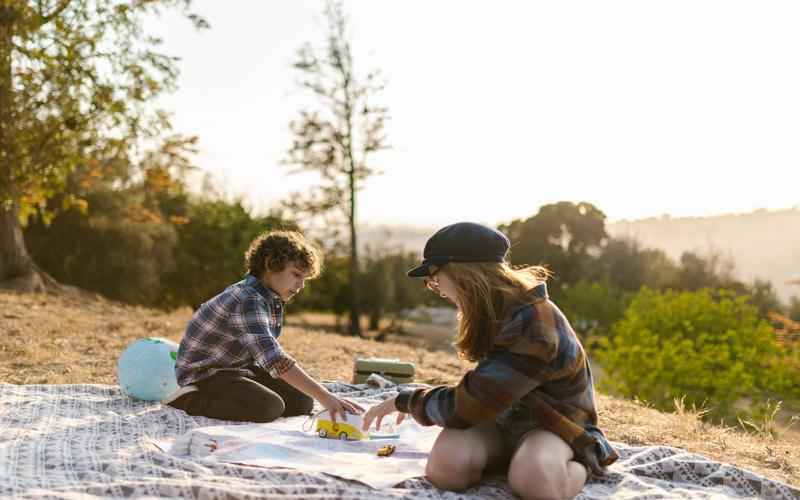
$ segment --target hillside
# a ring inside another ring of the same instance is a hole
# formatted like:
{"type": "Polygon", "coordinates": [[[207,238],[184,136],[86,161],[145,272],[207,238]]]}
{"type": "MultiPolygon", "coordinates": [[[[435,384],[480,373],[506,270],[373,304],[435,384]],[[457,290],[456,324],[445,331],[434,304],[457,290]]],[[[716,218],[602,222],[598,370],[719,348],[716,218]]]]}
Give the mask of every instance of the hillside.
{"type": "MultiPolygon", "coordinates": [[[[115,384],[115,362],[121,350],[135,338],[158,336],[178,341],[191,311],[187,309],[167,313],[81,296],[24,295],[0,292],[0,383],[23,384],[61,384],[84,383],[115,384]]],[[[700,422],[696,414],[684,409],[675,414],[660,413],[641,404],[600,394],[599,401],[601,426],[612,440],[635,445],[667,445],[681,448],[749,469],[770,478],[800,486],[800,437],[779,433],[778,438],[754,435],[700,422]]],[[[424,336],[393,336],[385,343],[342,336],[330,331],[330,319],[320,315],[290,315],[280,342],[314,376],[327,380],[350,380],[353,360],[357,356],[395,357],[416,362],[418,370],[417,380],[433,384],[456,382],[464,367],[449,350],[425,348],[431,345],[424,336]]],[[[441,337],[434,340],[441,346],[441,337]]]]}
{"type": "Polygon", "coordinates": [[[800,287],[787,284],[788,279],[800,277],[800,208],[774,211],[760,210],[751,213],[722,215],[712,217],[652,218],[611,223],[607,225],[607,232],[614,237],[633,237],[645,246],[662,249],[677,262],[684,251],[693,251],[703,254],[718,252],[722,257],[732,259],[735,265],[734,274],[739,278],[749,282],[757,278],[770,280],[782,300],[786,301],[793,295],[800,295],[800,287]]]}
{"type": "MultiPolygon", "coordinates": [[[[710,252],[717,252],[726,259],[731,258],[735,265],[734,273],[737,277],[748,282],[758,278],[771,281],[782,300],[787,302],[792,295],[800,296],[800,286],[785,283],[792,278],[800,278],[800,208],[773,211],[759,210],[749,213],[702,217],[689,217],[673,218],[668,216],[635,220],[625,220],[606,223],[607,232],[613,237],[633,237],[644,246],[661,249],[677,262],[684,251],[693,251],[705,256],[710,252]]],[[[439,228],[403,225],[365,225],[360,228],[360,235],[363,245],[376,249],[400,247],[407,251],[421,253],[426,239],[439,228]]]]}

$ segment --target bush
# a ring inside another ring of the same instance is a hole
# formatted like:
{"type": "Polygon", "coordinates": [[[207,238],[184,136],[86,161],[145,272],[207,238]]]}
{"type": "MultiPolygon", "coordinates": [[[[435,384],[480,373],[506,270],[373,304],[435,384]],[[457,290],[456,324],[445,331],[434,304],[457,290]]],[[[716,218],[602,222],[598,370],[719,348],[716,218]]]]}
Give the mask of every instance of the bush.
{"type": "Polygon", "coordinates": [[[674,408],[674,400],[685,395],[687,404],[709,407],[709,416],[733,421],[736,416],[758,417],[769,398],[797,402],[800,398],[800,371],[792,354],[776,341],[773,329],[758,317],[757,308],[749,304],[746,296],[735,296],[731,291],[702,289],[695,292],[657,292],[644,288],[637,294],[622,319],[613,327],[611,337],[603,341],[604,348],[596,354],[606,373],[603,385],[628,397],[636,396],[665,411],[674,408]]]}
{"type": "Polygon", "coordinates": [[[595,282],[581,281],[574,285],[559,290],[556,302],[563,311],[577,332],[584,341],[593,337],[603,337],[608,335],[611,328],[616,322],[622,318],[631,294],[625,293],[618,289],[595,282]]]}
{"type": "Polygon", "coordinates": [[[25,232],[26,243],[32,256],[39,266],[59,281],[100,293],[109,298],[129,303],[168,308],[188,305],[195,308],[244,276],[244,253],[254,237],[268,229],[295,229],[295,225],[274,216],[253,218],[239,202],[199,199],[190,201],[186,196],[162,197],[157,208],[150,210],[142,205],[140,193],[133,189],[125,190],[99,190],[88,194],[89,212],[86,216],[75,210],[62,211],[48,227],[39,219],[31,221],[25,232]]]}
{"type": "Polygon", "coordinates": [[[175,265],[173,270],[164,277],[161,307],[175,307],[189,304],[193,309],[220,292],[226,287],[244,277],[244,255],[252,240],[263,231],[283,229],[296,229],[295,225],[274,216],[259,218],[252,217],[240,202],[200,199],[189,202],[186,222],[176,226],[178,242],[175,252],[175,265]]]}
{"type": "Polygon", "coordinates": [[[124,204],[112,193],[96,193],[91,199],[91,216],[87,217],[74,210],[61,213],[46,227],[41,220],[33,221],[25,231],[26,244],[35,262],[57,280],[88,290],[100,293],[109,298],[129,303],[156,305],[160,303],[163,275],[174,268],[174,252],[178,241],[174,226],[155,222],[125,220],[124,204]]]}

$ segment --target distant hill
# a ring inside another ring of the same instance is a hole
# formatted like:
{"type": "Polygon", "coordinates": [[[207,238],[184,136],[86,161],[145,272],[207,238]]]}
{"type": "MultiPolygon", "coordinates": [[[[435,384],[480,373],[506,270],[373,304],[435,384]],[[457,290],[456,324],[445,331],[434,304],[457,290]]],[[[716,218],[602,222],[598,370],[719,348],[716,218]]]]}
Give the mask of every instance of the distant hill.
{"type": "Polygon", "coordinates": [[[633,237],[645,246],[663,249],[671,258],[678,260],[682,252],[689,250],[704,254],[714,251],[732,259],[736,266],[735,273],[738,278],[748,282],[756,278],[770,280],[782,299],[786,302],[792,294],[800,296],[800,286],[787,284],[788,280],[800,277],[800,208],[774,211],[760,210],[749,213],[724,215],[708,217],[690,217],[672,218],[667,216],[630,221],[621,221],[607,224],[607,231],[614,237],[633,237]]]}
{"type": "Polygon", "coordinates": [[[427,240],[440,227],[426,226],[364,224],[359,227],[359,236],[361,243],[360,247],[368,247],[373,251],[394,250],[401,248],[406,251],[421,255],[427,240]]]}
{"type": "MultiPolygon", "coordinates": [[[[735,263],[735,273],[739,279],[749,282],[756,278],[770,280],[783,301],[787,301],[792,295],[800,295],[800,286],[787,284],[787,280],[800,278],[800,208],[774,211],[760,210],[749,213],[702,217],[688,217],[674,218],[667,216],[629,221],[625,220],[606,224],[609,234],[614,237],[633,237],[646,247],[660,248],[677,261],[683,251],[694,251],[705,256],[714,250],[735,263]]],[[[361,241],[375,249],[401,248],[420,254],[427,239],[439,227],[365,225],[361,229],[361,241]]]]}

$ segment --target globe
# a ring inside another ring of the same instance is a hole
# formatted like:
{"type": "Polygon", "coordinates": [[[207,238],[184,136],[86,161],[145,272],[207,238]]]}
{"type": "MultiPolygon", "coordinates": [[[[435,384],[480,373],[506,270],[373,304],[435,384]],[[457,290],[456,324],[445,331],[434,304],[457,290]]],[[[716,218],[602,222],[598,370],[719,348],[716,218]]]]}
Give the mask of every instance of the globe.
{"type": "Polygon", "coordinates": [[[178,389],[175,373],[175,368],[178,346],[175,342],[161,338],[144,338],[132,342],[122,353],[117,364],[117,374],[118,382],[123,392],[133,398],[146,401],[161,401],[178,389]]]}

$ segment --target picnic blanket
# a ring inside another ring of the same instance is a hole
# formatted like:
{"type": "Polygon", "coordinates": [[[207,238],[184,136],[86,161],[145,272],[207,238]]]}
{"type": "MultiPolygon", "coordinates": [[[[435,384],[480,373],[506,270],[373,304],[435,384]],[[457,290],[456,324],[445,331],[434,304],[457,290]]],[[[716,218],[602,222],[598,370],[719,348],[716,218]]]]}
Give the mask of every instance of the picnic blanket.
{"type": "MultiPolygon", "coordinates": [[[[409,478],[424,476],[428,455],[441,429],[434,427],[424,427],[409,418],[390,436],[384,433],[377,439],[358,440],[324,439],[317,437],[311,424],[313,420],[303,416],[282,419],[266,424],[233,425],[197,428],[171,442],[155,443],[161,448],[177,456],[204,458],[221,462],[269,467],[288,467],[309,472],[322,472],[361,482],[376,488],[389,488],[409,478]],[[390,458],[378,456],[378,451],[390,445],[395,447],[390,458]]],[[[364,398],[351,398],[366,408],[374,404],[364,398]]]]}
{"type": "MultiPolygon", "coordinates": [[[[422,477],[408,478],[388,488],[373,488],[363,483],[326,473],[278,467],[259,467],[221,462],[208,457],[175,456],[154,444],[173,441],[199,428],[234,424],[190,415],[159,404],[135,401],[122,394],[117,386],[97,385],[0,385],[0,498],[221,498],[262,497],[282,499],[515,499],[502,475],[486,478],[478,486],[459,494],[438,490],[422,477]]],[[[617,444],[621,457],[604,478],[590,481],[579,496],[582,500],[606,498],[769,498],[791,500],[800,499],[800,490],[730,465],[711,461],[701,456],[670,447],[630,447],[617,444]]],[[[331,382],[328,389],[346,396],[372,399],[376,402],[395,393],[393,388],[377,389],[331,382]]]]}

